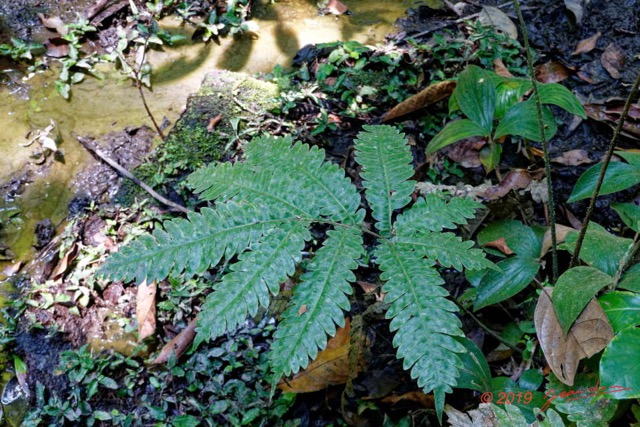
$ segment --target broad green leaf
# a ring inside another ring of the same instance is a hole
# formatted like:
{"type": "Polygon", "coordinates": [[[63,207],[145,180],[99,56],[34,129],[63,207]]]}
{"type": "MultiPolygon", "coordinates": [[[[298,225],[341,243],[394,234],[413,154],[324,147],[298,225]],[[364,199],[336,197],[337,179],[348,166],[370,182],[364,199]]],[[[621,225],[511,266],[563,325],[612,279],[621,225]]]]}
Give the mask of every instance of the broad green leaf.
{"type": "Polygon", "coordinates": [[[505,300],[517,294],[529,285],[537,273],[540,265],[536,259],[528,257],[515,256],[498,262],[497,265],[502,271],[489,271],[482,279],[477,289],[477,298],[474,306],[474,310],[478,310],[482,308],[505,300]]]}
{"type": "Polygon", "coordinates": [[[457,381],[457,388],[463,388],[475,390],[481,392],[486,392],[491,390],[491,372],[486,359],[480,348],[473,342],[465,337],[456,337],[456,340],[462,344],[467,349],[465,353],[459,354],[463,365],[460,369],[460,375],[457,381]]]}
{"type": "MultiPolygon", "coordinates": [[[[599,195],[604,195],[613,193],[627,189],[640,183],[640,169],[630,164],[621,162],[612,162],[609,163],[599,195]]],[[[602,165],[603,164],[596,164],[585,171],[583,175],[578,180],[568,200],[571,203],[593,196],[602,165]]]]}
{"type": "Polygon", "coordinates": [[[468,119],[462,119],[447,124],[429,143],[426,150],[427,154],[432,154],[441,149],[451,144],[466,138],[480,136],[487,136],[490,134],[479,125],[468,119]]]}
{"type": "Polygon", "coordinates": [[[488,72],[476,66],[470,65],[460,74],[455,92],[457,101],[460,108],[465,115],[483,129],[485,135],[491,133],[493,126],[493,121],[496,102],[496,92],[493,80],[488,72]]]}
{"type": "Polygon", "coordinates": [[[489,243],[503,238],[508,247],[517,255],[533,258],[539,257],[542,243],[542,239],[538,236],[532,228],[527,226],[516,220],[500,220],[490,224],[478,233],[477,240],[479,245],[483,246],[489,243]]]}
{"type": "Polygon", "coordinates": [[[184,414],[186,415],[181,415],[174,417],[171,421],[171,425],[175,427],[196,427],[201,425],[201,420],[195,416],[184,414]]]}
{"type": "Polygon", "coordinates": [[[493,144],[485,145],[480,151],[479,157],[480,161],[484,167],[486,172],[488,173],[496,169],[499,165],[500,160],[502,151],[502,145],[494,143],[493,144]]]}
{"type": "Polygon", "coordinates": [[[600,361],[600,377],[601,385],[607,388],[607,392],[614,399],[635,399],[640,398],[640,363],[638,363],[638,357],[640,354],[640,329],[634,327],[623,330],[616,335],[604,352],[600,361]]]}
{"type": "Polygon", "coordinates": [[[621,157],[625,160],[631,165],[639,169],[640,169],[640,153],[629,151],[615,151],[615,154],[621,157]]]}
{"type": "Polygon", "coordinates": [[[607,293],[599,297],[598,299],[609,319],[615,333],[627,328],[640,325],[640,295],[636,293],[615,291],[607,293]]]}
{"type": "Polygon", "coordinates": [[[530,79],[511,78],[504,79],[496,86],[497,98],[495,119],[501,120],[509,109],[518,102],[519,102],[526,93],[532,87],[530,79]]]}
{"type": "Polygon", "coordinates": [[[623,274],[621,279],[617,287],[618,289],[622,289],[635,292],[640,294],[640,264],[636,264],[630,268],[623,274]]]}
{"type": "Polygon", "coordinates": [[[605,393],[598,393],[599,388],[602,392],[599,382],[597,374],[591,373],[589,374],[578,374],[575,379],[574,385],[568,386],[560,382],[555,376],[551,375],[548,377],[549,381],[546,387],[546,394],[548,401],[559,412],[567,415],[568,419],[576,423],[580,427],[600,426],[604,427],[608,426],[610,421],[614,415],[618,406],[618,402],[612,399],[611,396],[605,393]]]}
{"type": "Polygon", "coordinates": [[[544,380],[544,377],[541,371],[537,369],[528,369],[523,373],[518,381],[518,385],[525,390],[529,390],[534,391],[538,389],[542,384],[544,380]]]}
{"type": "Polygon", "coordinates": [[[640,207],[632,203],[612,203],[611,206],[618,214],[624,223],[630,228],[636,232],[640,232],[640,207]]]}
{"type": "MultiPolygon", "coordinates": [[[[619,267],[619,262],[627,253],[633,243],[632,239],[622,238],[614,235],[606,231],[603,227],[596,223],[590,222],[587,231],[580,254],[580,259],[590,265],[611,276],[614,276],[619,267]]],[[[579,232],[572,231],[567,234],[565,242],[562,247],[573,253],[579,232]]]]}
{"type": "Polygon", "coordinates": [[[603,287],[610,285],[613,281],[612,277],[592,267],[578,266],[568,270],[559,277],[554,289],[552,298],[554,309],[565,335],[588,303],[603,287]]]}
{"type": "MultiPolygon", "coordinates": [[[[503,136],[510,135],[520,136],[527,139],[535,141],[541,141],[540,129],[537,114],[537,109],[535,104],[532,99],[516,104],[508,110],[504,117],[500,122],[494,134],[494,140],[503,136]]],[[[548,141],[554,136],[557,130],[557,125],[554,117],[548,107],[542,106],[543,121],[545,129],[545,139],[548,141]]]]}
{"type": "Polygon", "coordinates": [[[565,87],[557,83],[549,83],[547,84],[538,84],[538,93],[542,104],[550,104],[555,105],[573,114],[586,119],[587,117],[583,107],[575,95],[565,87]]]}

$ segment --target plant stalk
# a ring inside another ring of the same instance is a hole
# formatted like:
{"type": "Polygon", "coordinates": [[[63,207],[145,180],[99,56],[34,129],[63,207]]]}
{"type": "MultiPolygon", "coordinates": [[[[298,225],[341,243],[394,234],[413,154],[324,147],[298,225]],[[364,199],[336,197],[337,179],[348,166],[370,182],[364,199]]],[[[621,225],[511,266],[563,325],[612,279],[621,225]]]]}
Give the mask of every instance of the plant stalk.
{"type": "Polygon", "coordinates": [[[605,174],[616,146],[618,140],[630,108],[631,103],[637,92],[640,85],[640,74],[639,74],[625,102],[622,114],[615,129],[606,154],[602,164],[594,192],[590,200],[589,206],[581,228],[571,260],[570,267],[574,267],[579,260],[579,256],[589,223],[595,209],[596,199],[598,196],[605,178],[605,174]]]}
{"type": "Polygon", "coordinates": [[[533,60],[530,51],[530,47],[525,23],[520,6],[519,0],[512,0],[517,14],[524,43],[528,68],[532,84],[533,91],[543,151],[545,167],[545,173],[547,177],[548,204],[549,208],[549,222],[551,235],[552,251],[552,276],[551,283],[555,283],[558,277],[558,266],[557,243],[556,227],[555,204],[548,146],[548,142],[544,134],[545,126],[543,121],[542,106],[539,95],[537,83],[533,66],[533,60]]]}

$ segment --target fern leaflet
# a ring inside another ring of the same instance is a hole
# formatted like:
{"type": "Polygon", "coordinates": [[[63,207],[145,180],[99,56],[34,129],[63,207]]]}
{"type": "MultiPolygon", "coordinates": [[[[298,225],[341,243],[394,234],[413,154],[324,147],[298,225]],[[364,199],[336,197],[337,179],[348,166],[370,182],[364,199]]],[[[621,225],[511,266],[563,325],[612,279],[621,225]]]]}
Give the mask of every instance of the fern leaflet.
{"type": "Polygon", "coordinates": [[[381,235],[386,237],[391,235],[392,217],[395,210],[403,208],[410,202],[410,198],[415,186],[415,182],[408,179],[414,174],[411,164],[412,158],[402,134],[390,126],[364,126],[365,132],[360,133],[356,142],[356,160],[362,167],[363,185],[366,189],[366,197],[376,222],[376,227],[381,235]]]}
{"type": "Polygon", "coordinates": [[[411,208],[398,217],[394,225],[398,233],[404,235],[409,236],[417,232],[430,231],[438,232],[444,229],[452,229],[456,228],[456,224],[466,224],[468,219],[474,218],[476,210],[482,206],[481,204],[476,202],[469,198],[463,197],[452,198],[448,201],[445,201],[442,196],[436,193],[426,195],[424,198],[419,198],[411,208]]]}
{"type": "Polygon", "coordinates": [[[295,288],[291,306],[286,311],[275,335],[275,339],[272,345],[272,368],[278,377],[289,374],[307,366],[310,359],[315,359],[319,349],[325,349],[327,342],[326,335],[335,336],[335,325],[344,326],[344,310],[350,310],[350,304],[347,297],[352,291],[350,283],[356,280],[352,272],[358,266],[357,260],[363,253],[363,242],[359,229],[340,227],[327,233],[328,237],[324,245],[315,255],[310,265],[295,288]]]}

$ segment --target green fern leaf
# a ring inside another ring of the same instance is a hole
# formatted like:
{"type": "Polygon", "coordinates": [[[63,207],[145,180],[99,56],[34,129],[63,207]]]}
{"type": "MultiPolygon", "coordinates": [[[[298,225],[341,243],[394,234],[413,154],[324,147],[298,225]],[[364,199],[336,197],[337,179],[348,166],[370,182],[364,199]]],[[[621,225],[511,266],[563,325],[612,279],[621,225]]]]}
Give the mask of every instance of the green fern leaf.
{"type": "Polygon", "coordinates": [[[486,268],[496,269],[496,265],[486,259],[485,254],[481,249],[473,248],[473,241],[464,241],[459,237],[451,233],[425,232],[404,236],[398,235],[395,240],[395,244],[413,248],[428,258],[436,260],[444,267],[451,267],[457,270],[461,271],[465,268],[473,270],[480,270],[486,268]]]}
{"type": "Polygon", "coordinates": [[[421,231],[432,231],[436,232],[445,229],[452,229],[456,228],[456,224],[466,224],[468,219],[475,218],[475,211],[483,205],[465,197],[453,197],[449,201],[445,201],[442,194],[433,193],[427,195],[423,198],[418,199],[412,207],[397,218],[394,227],[398,232],[396,233],[408,236],[421,231]]]}
{"type": "Polygon", "coordinates": [[[360,203],[360,198],[355,188],[337,165],[325,162],[325,151],[301,143],[293,144],[290,137],[276,138],[270,136],[255,139],[247,146],[245,164],[213,164],[192,174],[189,179],[189,185],[205,200],[215,200],[222,201],[231,199],[256,201],[261,199],[266,206],[274,206],[285,207],[295,214],[308,219],[323,217],[335,222],[359,224],[365,212],[356,213],[360,203]]]}
{"type": "Polygon", "coordinates": [[[352,293],[350,282],[356,281],[352,271],[358,267],[357,260],[364,252],[361,234],[359,229],[340,227],[327,233],[328,237],[323,246],[315,255],[307,270],[302,276],[300,282],[295,289],[291,306],[286,310],[275,334],[275,339],[271,348],[272,367],[276,378],[294,373],[308,365],[310,359],[315,359],[319,350],[325,349],[327,343],[327,335],[334,336],[336,331],[335,325],[344,326],[344,317],[343,310],[349,310],[350,304],[346,296],[352,293]]]}
{"type": "Polygon", "coordinates": [[[391,235],[392,217],[395,210],[403,208],[411,201],[410,197],[415,187],[415,182],[408,179],[415,173],[411,165],[412,159],[404,138],[393,126],[364,126],[365,132],[360,133],[356,142],[356,160],[362,167],[361,175],[366,192],[366,197],[376,222],[376,227],[381,235],[386,237],[391,235]]]}
{"type": "Polygon", "coordinates": [[[232,331],[246,319],[247,315],[255,316],[259,306],[267,307],[270,300],[270,293],[276,295],[279,291],[280,283],[285,281],[286,277],[293,274],[306,240],[310,240],[309,223],[295,222],[283,227],[271,229],[259,242],[252,246],[251,251],[241,254],[238,261],[231,266],[231,272],[227,274],[214,287],[215,292],[208,295],[199,316],[196,340],[194,345],[197,346],[204,340],[214,339],[228,331],[232,331]]]}
{"type": "Polygon", "coordinates": [[[428,393],[435,389],[441,392],[451,392],[456,383],[462,363],[457,353],[465,352],[464,347],[453,338],[457,336],[465,336],[461,330],[461,323],[455,314],[457,306],[445,298],[449,293],[441,286],[444,282],[435,269],[433,261],[425,258],[422,252],[403,245],[398,245],[385,240],[376,251],[378,264],[383,272],[381,278],[386,281],[383,289],[386,293],[384,301],[390,304],[386,317],[393,319],[390,326],[391,330],[396,332],[393,343],[397,350],[398,357],[403,358],[404,369],[411,369],[411,378],[417,378],[419,386],[428,393]]]}
{"type": "Polygon", "coordinates": [[[143,235],[109,257],[99,272],[104,275],[124,280],[151,281],[164,279],[170,272],[177,276],[184,271],[186,278],[203,272],[209,267],[217,264],[224,255],[228,258],[242,251],[253,241],[257,240],[264,232],[266,226],[274,226],[283,221],[290,221],[295,219],[292,215],[274,221],[262,208],[248,203],[238,204],[233,202],[220,205],[216,210],[204,209],[199,213],[190,213],[187,220],[179,218],[164,223],[164,230],[156,229],[153,235],[143,235]]]}

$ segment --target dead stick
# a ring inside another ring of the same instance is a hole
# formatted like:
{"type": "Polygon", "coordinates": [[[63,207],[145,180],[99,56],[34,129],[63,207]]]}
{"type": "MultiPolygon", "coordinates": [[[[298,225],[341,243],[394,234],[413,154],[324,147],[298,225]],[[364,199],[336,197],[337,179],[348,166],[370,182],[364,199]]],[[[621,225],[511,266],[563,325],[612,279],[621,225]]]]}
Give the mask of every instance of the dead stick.
{"type": "Polygon", "coordinates": [[[189,213],[190,211],[184,207],[173,202],[160,195],[149,186],[136,177],[123,167],[109,157],[99,149],[92,146],[91,141],[85,138],[78,136],[77,138],[80,143],[88,150],[110,166],[123,176],[129,179],[146,191],[150,195],[161,203],[184,213],[189,213]]]}

